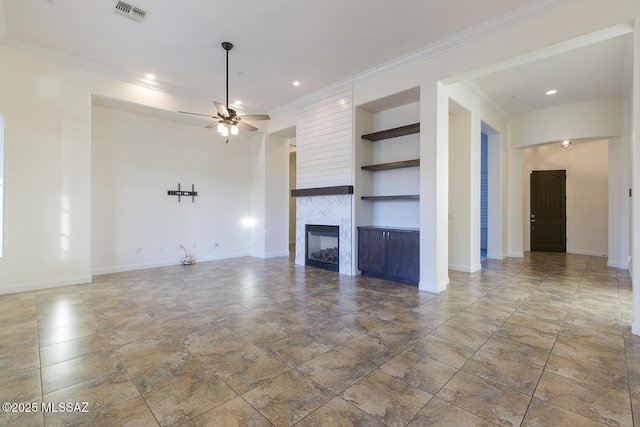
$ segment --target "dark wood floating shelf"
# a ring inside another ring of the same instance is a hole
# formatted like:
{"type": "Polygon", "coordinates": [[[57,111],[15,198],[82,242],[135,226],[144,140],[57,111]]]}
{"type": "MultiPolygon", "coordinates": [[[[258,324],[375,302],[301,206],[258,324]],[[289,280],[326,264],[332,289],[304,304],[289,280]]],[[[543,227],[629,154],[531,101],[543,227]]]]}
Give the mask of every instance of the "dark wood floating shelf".
{"type": "Polygon", "coordinates": [[[343,186],[321,187],[315,188],[299,189],[295,189],[291,190],[291,197],[319,196],[330,195],[340,195],[353,194],[353,186],[349,185],[343,186]]]}
{"type": "Polygon", "coordinates": [[[419,195],[390,195],[388,196],[362,196],[361,199],[363,200],[380,201],[403,200],[417,200],[419,199],[419,195]]]}
{"type": "Polygon", "coordinates": [[[371,141],[377,141],[407,135],[418,133],[420,132],[420,124],[418,123],[409,125],[367,134],[360,136],[364,139],[371,141]]]}
{"type": "Polygon", "coordinates": [[[412,159],[410,160],[392,162],[380,164],[377,164],[362,166],[361,169],[371,171],[375,171],[395,169],[413,167],[420,166],[420,159],[412,159]]]}

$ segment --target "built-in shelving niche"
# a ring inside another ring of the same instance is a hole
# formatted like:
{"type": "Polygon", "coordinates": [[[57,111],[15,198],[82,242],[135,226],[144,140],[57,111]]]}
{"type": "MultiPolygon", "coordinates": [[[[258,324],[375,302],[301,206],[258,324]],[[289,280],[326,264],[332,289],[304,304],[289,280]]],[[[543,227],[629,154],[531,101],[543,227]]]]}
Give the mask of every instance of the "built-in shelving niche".
{"type": "Polygon", "coordinates": [[[406,227],[419,228],[420,191],[419,186],[420,151],[419,88],[414,88],[402,93],[357,106],[355,110],[355,161],[357,166],[354,191],[356,207],[355,221],[357,226],[406,227]]]}

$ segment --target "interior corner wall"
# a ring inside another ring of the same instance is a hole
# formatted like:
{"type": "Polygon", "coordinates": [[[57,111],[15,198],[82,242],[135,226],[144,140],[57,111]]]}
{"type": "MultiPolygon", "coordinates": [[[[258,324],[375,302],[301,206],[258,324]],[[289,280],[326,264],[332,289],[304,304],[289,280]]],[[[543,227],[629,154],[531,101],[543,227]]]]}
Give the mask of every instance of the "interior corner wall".
{"type": "Polygon", "coordinates": [[[110,108],[92,105],[91,244],[92,273],[96,274],[178,264],[184,255],[181,245],[200,262],[215,259],[248,255],[248,232],[240,221],[249,214],[249,142],[247,138],[237,137],[227,144],[212,130],[110,108]],[[178,190],[178,183],[181,190],[191,190],[192,183],[199,195],[194,198],[183,196],[168,196],[167,190],[178,190]]]}
{"type": "Polygon", "coordinates": [[[576,143],[569,149],[563,149],[557,144],[551,144],[525,149],[524,200],[524,208],[523,224],[527,224],[525,231],[525,245],[530,248],[530,233],[528,212],[530,212],[530,172],[534,170],[566,170],[567,218],[567,252],[571,253],[598,256],[608,256],[608,231],[609,169],[608,140],[576,143]]]}

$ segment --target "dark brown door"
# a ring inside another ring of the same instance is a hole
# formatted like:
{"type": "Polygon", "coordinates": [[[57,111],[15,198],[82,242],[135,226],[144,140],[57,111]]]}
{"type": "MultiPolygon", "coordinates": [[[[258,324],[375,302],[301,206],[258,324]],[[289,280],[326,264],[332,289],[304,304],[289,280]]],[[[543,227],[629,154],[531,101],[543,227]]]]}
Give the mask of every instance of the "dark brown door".
{"type": "Polygon", "coordinates": [[[532,171],[530,185],[531,206],[530,219],[531,241],[531,251],[566,252],[566,170],[555,170],[553,171],[532,171]]]}

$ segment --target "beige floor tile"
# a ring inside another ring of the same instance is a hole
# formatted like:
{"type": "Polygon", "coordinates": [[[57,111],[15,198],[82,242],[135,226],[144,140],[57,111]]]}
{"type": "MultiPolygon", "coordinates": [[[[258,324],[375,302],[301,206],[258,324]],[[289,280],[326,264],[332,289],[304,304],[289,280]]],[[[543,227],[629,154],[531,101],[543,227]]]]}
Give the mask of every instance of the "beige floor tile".
{"type": "Polygon", "coordinates": [[[453,404],[436,397],[434,397],[418,414],[408,425],[408,427],[429,427],[433,426],[452,427],[490,427],[496,425],[453,404]]]}
{"type": "Polygon", "coordinates": [[[304,376],[294,371],[289,371],[249,391],[242,396],[246,401],[272,423],[277,426],[290,426],[301,420],[334,397],[332,393],[304,376]]]}
{"type": "Polygon", "coordinates": [[[532,396],[543,370],[542,368],[499,358],[491,353],[484,351],[478,351],[462,368],[463,371],[512,389],[527,395],[532,396]]]}
{"type": "MultiPolygon", "coordinates": [[[[43,401],[47,404],[62,402],[82,403],[87,402],[88,415],[102,412],[115,405],[140,396],[138,391],[133,384],[126,372],[119,371],[101,377],[97,377],[81,383],[43,395],[43,401]]],[[[45,416],[46,426],[62,426],[86,418],[87,413],[77,412],[53,413],[47,412],[45,416]]]]}
{"type": "Polygon", "coordinates": [[[458,369],[419,354],[408,351],[405,351],[380,367],[380,370],[415,387],[419,388],[431,394],[435,394],[454,376],[458,369]]]}
{"type": "Polygon", "coordinates": [[[476,351],[474,348],[452,341],[432,335],[428,335],[414,344],[410,349],[413,352],[427,356],[432,359],[438,361],[456,368],[461,368],[476,351]]]}
{"type": "Polygon", "coordinates": [[[184,423],[181,427],[206,427],[231,426],[244,427],[268,427],[273,426],[263,416],[248,404],[242,397],[237,397],[215,408],[208,411],[203,414],[184,423]]]}
{"type": "Polygon", "coordinates": [[[593,420],[553,405],[534,398],[531,403],[522,423],[522,427],[536,427],[559,426],[603,427],[608,425],[593,420]]]}
{"type": "Polygon", "coordinates": [[[91,413],[85,418],[80,418],[68,424],[67,427],[92,426],[98,427],[125,426],[138,426],[153,427],[159,425],[146,403],[141,397],[137,397],[107,408],[105,411],[91,413]]]}
{"type": "Polygon", "coordinates": [[[48,366],[41,367],[43,393],[49,393],[59,389],[65,388],[91,379],[119,371],[124,370],[124,366],[120,360],[113,351],[109,349],[94,352],[69,360],[48,366]]]}
{"type": "Polygon", "coordinates": [[[388,425],[405,425],[432,399],[433,395],[410,385],[383,372],[376,370],[343,392],[341,397],[348,402],[356,406],[365,412],[388,425]]]}
{"type": "Polygon", "coordinates": [[[375,367],[360,360],[356,359],[334,350],[331,350],[299,366],[297,370],[334,393],[339,394],[359,380],[373,371],[375,367]]]}
{"type": "Polygon", "coordinates": [[[290,370],[291,368],[262,350],[257,349],[251,352],[247,352],[237,356],[232,359],[213,365],[210,369],[227,384],[235,390],[238,394],[242,394],[290,370]]]}
{"type": "Polygon", "coordinates": [[[107,338],[101,334],[96,333],[75,339],[61,342],[47,346],[41,346],[40,353],[41,363],[43,367],[52,365],[80,357],[96,351],[111,350],[111,346],[107,338]]]}
{"type": "Polygon", "coordinates": [[[198,416],[236,397],[236,393],[212,372],[205,370],[184,378],[169,386],[151,391],[143,396],[153,414],[161,425],[178,425],[198,416]]]}
{"type": "Polygon", "coordinates": [[[506,387],[499,385],[464,372],[458,372],[451,381],[447,383],[437,396],[466,410],[480,417],[500,425],[509,425],[516,426],[520,424],[528,407],[531,397],[506,387]]]}
{"type": "Polygon", "coordinates": [[[336,397],[312,413],[296,424],[296,427],[314,427],[337,426],[357,426],[380,427],[387,426],[385,424],[339,397],[336,397]]]}
{"type": "Polygon", "coordinates": [[[13,353],[6,355],[0,355],[0,381],[4,378],[12,377],[27,372],[37,370],[40,368],[40,356],[37,348],[33,348],[17,353],[13,353]]]}
{"type": "Polygon", "coordinates": [[[544,368],[550,353],[550,349],[547,349],[530,345],[507,338],[493,335],[480,349],[477,353],[482,353],[486,352],[494,355],[496,360],[504,360],[529,365],[540,368],[544,368]]]}
{"type": "Polygon", "coordinates": [[[551,373],[545,372],[542,377],[534,395],[538,399],[599,422],[614,426],[632,426],[633,422],[629,397],[628,393],[610,391],[551,373]]]}

